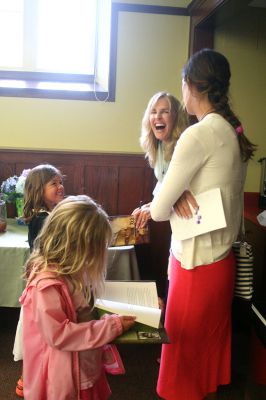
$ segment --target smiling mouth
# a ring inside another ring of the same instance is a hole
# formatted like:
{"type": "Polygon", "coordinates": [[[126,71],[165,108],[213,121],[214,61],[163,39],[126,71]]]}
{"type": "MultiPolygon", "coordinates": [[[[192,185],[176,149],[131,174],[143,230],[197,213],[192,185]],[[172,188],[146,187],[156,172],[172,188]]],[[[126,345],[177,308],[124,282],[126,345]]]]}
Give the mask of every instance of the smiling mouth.
{"type": "Polygon", "coordinates": [[[155,129],[159,131],[164,129],[166,126],[165,124],[155,124],[155,129]]]}

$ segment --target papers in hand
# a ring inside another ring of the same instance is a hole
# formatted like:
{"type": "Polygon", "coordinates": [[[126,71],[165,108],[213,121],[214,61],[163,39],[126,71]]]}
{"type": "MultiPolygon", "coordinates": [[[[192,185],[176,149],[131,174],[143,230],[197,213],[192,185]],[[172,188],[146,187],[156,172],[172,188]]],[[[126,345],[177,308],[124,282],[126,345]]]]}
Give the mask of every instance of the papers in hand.
{"type": "Polygon", "coordinates": [[[222,201],[220,188],[215,188],[195,196],[195,198],[199,206],[199,210],[197,214],[195,214],[195,210],[191,209],[193,216],[192,218],[188,219],[178,217],[174,211],[170,218],[173,236],[177,240],[184,240],[209,232],[226,227],[226,223],[222,201]]]}
{"type": "Polygon", "coordinates": [[[105,281],[105,292],[102,298],[96,300],[96,307],[105,311],[122,315],[129,315],[136,316],[136,321],[155,328],[158,328],[160,323],[161,311],[158,305],[158,296],[155,282],[135,281],[105,281]]]}

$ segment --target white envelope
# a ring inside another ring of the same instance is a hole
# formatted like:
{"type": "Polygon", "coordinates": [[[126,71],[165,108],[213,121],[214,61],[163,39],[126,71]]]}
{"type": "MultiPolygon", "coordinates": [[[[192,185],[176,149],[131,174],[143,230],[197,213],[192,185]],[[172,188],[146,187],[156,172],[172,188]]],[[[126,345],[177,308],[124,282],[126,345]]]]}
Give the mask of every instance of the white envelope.
{"type": "Polygon", "coordinates": [[[170,220],[172,228],[173,236],[176,240],[184,240],[209,232],[226,227],[227,226],[224,213],[220,188],[215,188],[195,196],[194,196],[199,206],[198,214],[195,214],[195,210],[191,209],[194,216],[190,219],[186,219],[178,217],[174,211],[171,215],[170,220]]]}

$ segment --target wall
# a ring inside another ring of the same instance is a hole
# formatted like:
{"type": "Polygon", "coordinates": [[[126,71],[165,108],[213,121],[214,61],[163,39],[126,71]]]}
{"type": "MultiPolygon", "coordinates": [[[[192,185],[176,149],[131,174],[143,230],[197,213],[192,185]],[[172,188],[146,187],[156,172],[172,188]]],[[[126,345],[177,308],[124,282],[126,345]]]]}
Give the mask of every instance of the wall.
{"type": "MultiPolygon", "coordinates": [[[[180,80],[181,69],[187,57],[189,17],[180,16],[145,14],[131,12],[120,12],[118,27],[117,73],[116,90],[116,101],[112,103],[107,103],[87,101],[11,98],[0,97],[0,129],[1,133],[0,148],[64,150],[130,153],[141,153],[139,142],[140,121],[149,98],[156,92],[160,90],[168,90],[180,97],[181,93],[180,80]]],[[[174,6],[182,6],[184,1],[135,1],[135,3],[174,6]]]]}
{"type": "Polygon", "coordinates": [[[266,157],[266,143],[265,126],[266,102],[266,9],[249,7],[248,10],[237,14],[237,16],[229,18],[226,22],[222,22],[215,32],[215,49],[222,52],[229,60],[231,66],[232,78],[231,93],[233,109],[239,117],[243,124],[246,134],[252,142],[258,145],[258,149],[254,158],[249,164],[247,180],[245,190],[252,192],[258,192],[260,188],[260,179],[261,167],[258,161],[259,158],[266,157]]]}
{"type": "MultiPolygon", "coordinates": [[[[182,67],[187,58],[188,49],[189,17],[121,12],[119,16],[118,35],[116,102],[110,103],[83,101],[12,98],[0,97],[0,129],[1,133],[0,148],[35,149],[130,153],[142,153],[139,143],[140,122],[148,100],[156,91],[167,90],[181,97],[180,76],[182,67]]],[[[255,158],[249,165],[246,187],[246,191],[259,191],[260,169],[258,158],[266,155],[266,144],[263,118],[265,114],[266,79],[265,74],[266,54],[265,49],[266,25],[261,19],[265,12],[250,8],[249,13],[232,18],[217,29],[215,39],[215,47],[229,58],[232,68],[232,96],[234,108],[241,119],[250,139],[259,145],[255,158]]],[[[187,0],[125,0],[124,3],[185,7],[190,2],[187,0]]]]}

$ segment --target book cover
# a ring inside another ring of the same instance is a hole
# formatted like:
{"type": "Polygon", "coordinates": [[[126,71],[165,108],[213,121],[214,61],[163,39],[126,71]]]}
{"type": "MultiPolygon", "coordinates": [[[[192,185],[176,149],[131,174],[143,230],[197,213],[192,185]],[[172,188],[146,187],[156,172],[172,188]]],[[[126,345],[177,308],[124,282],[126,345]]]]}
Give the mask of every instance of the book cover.
{"type": "Polygon", "coordinates": [[[169,339],[167,335],[166,331],[162,326],[157,329],[156,328],[152,328],[148,326],[143,324],[136,323],[131,329],[115,339],[114,343],[119,344],[156,344],[156,343],[160,344],[164,343],[165,344],[169,343],[169,339]]]}
{"type": "MultiPolygon", "coordinates": [[[[132,328],[116,338],[113,342],[115,344],[161,344],[163,343],[166,344],[170,343],[165,328],[161,325],[157,328],[153,328],[147,325],[136,322],[132,328]]],[[[98,309],[99,318],[106,313],[102,310],[98,309]]]]}
{"type": "Polygon", "coordinates": [[[136,245],[138,244],[149,243],[150,239],[149,233],[149,229],[148,225],[143,228],[136,228],[134,215],[120,215],[118,216],[113,216],[109,217],[113,233],[113,239],[111,245],[112,247],[119,246],[136,245]]]}

